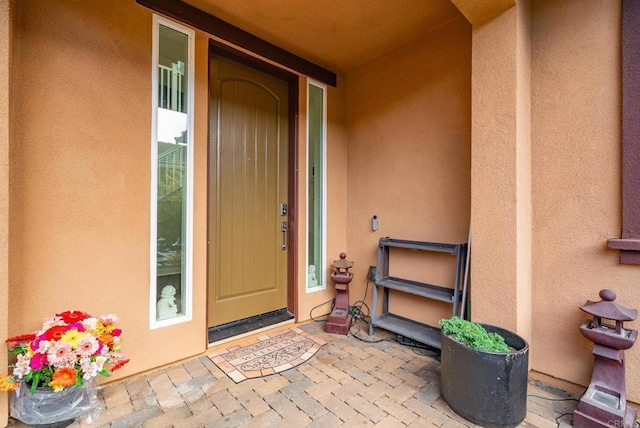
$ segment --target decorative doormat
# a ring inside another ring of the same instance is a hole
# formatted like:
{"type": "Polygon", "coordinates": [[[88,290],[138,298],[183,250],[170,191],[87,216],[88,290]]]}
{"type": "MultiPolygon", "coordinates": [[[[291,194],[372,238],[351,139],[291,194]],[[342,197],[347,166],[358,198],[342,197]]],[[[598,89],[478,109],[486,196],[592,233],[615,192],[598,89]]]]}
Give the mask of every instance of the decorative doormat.
{"type": "Polygon", "coordinates": [[[247,379],[275,374],[297,366],[305,362],[315,354],[326,342],[293,326],[292,328],[256,338],[254,342],[244,345],[237,345],[216,351],[209,355],[210,359],[236,383],[247,379]]]}

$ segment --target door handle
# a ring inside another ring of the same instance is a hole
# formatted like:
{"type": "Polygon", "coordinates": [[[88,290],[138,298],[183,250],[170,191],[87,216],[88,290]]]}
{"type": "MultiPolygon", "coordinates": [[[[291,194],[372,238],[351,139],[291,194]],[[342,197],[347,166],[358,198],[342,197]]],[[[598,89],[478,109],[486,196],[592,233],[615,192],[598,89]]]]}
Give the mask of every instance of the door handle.
{"type": "Polygon", "coordinates": [[[283,232],[283,241],[281,244],[281,248],[282,250],[286,250],[288,245],[288,222],[286,221],[282,221],[281,224],[281,232],[283,232]]]}

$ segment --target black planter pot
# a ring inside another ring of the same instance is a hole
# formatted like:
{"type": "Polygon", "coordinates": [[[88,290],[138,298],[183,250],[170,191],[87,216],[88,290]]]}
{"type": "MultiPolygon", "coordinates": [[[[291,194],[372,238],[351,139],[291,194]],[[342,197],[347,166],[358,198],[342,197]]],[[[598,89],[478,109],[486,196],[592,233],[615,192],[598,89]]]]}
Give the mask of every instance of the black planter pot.
{"type": "Polygon", "coordinates": [[[47,424],[39,424],[33,425],[33,428],[65,428],[70,425],[76,420],[74,419],[69,419],[71,420],[67,420],[59,422],[47,424]]]}
{"type": "Polygon", "coordinates": [[[482,324],[489,333],[494,332],[504,336],[506,344],[516,350],[510,353],[497,353],[475,350],[442,334],[441,365],[441,393],[447,403],[457,414],[474,423],[486,427],[516,427],[523,421],[526,415],[529,346],[523,338],[507,330],[494,326],[482,324]]]}

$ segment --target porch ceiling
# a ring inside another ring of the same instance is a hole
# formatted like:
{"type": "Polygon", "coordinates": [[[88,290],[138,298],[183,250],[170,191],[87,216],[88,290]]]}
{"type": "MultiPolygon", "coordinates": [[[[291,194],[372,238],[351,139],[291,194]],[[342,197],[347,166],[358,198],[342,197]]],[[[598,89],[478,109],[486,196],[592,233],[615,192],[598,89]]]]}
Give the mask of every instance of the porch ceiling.
{"type": "Polygon", "coordinates": [[[240,1],[218,0],[184,0],[188,3],[288,51],[337,72],[344,71],[360,66],[390,51],[419,38],[429,32],[461,16],[457,8],[448,0],[295,0],[246,0],[240,1]]]}

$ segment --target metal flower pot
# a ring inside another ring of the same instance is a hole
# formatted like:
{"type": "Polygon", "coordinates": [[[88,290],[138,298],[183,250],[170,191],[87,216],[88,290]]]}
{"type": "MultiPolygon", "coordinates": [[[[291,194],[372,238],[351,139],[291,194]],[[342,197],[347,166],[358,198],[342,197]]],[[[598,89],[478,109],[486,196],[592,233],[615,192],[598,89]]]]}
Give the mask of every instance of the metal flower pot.
{"type": "Polygon", "coordinates": [[[100,409],[97,403],[97,392],[94,382],[88,381],[82,386],[72,386],[58,392],[48,388],[37,388],[32,395],[28,385],[21,383],[15,391],[10,395],[10,412],[11,416],[27,424],[43,428],[59,428],[67,426],[80,416],[90,414],[98,414],[100,409]]]}
{"type": "Polygon", "coordinates": [[[529,346],[523,338],[507,330],[494,326],[481,324],[489,333],[495,332],[503,336],[507,345],[515,350],[508,353],[498,353],[475,350],[442,333],[441,366],[441,392],[444,399],[455,412],[471,422],[484,427],[516,427],[523,421],[526,415],[529,346]]]}

